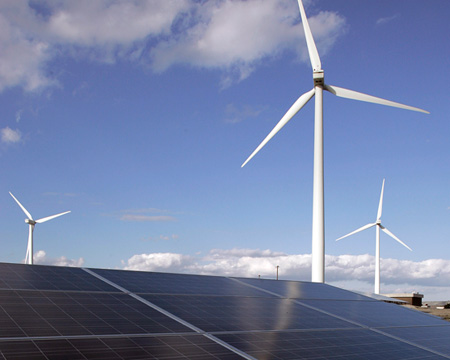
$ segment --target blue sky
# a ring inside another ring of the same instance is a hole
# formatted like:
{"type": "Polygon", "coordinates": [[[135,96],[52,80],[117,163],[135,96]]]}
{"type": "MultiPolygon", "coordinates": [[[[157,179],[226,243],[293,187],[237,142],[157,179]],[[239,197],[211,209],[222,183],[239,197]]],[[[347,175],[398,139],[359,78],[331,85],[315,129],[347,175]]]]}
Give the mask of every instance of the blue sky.
{"type": "MultiPolygon", "coordinates": [[[[148,1],[122,2],[106,1],[1,1],[0,6],[0,241],[2,262],[23,262],[28,230],[21,210],[7,192],[11,191],[36,219],[71,209],[72,213],[35,227],[35,263],[96,267],[275,277],[275,266],[280,264],[280,278],[310,280],[314,102],[310,102],[243,170],[240,166],[299,96],[312,88],[312,75],[296,1],[148,1]]],[[[326,282],[366,292],[373,289],[375,234],[374,228],[336,243],[334,239],[375,220],[382,181],[386,177],[382,223],[414,250],[410,252],[382,233],[381,238],[381,292],[420,291],[430,300],[450,300],[450,191],[449,103],[450,51],[448,44],[450,4],[447,0],[409,1],[305,0],[305,6],[328,83],[426,109],[430,115],[352,101],[324,94],[325,157],[326,282]]]]}

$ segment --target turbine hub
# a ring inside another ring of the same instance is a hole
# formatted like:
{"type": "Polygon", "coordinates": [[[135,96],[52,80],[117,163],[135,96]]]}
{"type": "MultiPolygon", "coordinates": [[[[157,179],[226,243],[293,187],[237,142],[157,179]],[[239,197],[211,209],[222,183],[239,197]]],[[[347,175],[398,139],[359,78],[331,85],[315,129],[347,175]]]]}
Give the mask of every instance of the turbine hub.
{"type": "Polygon", "coordinates": [[[322,70],[314,70],[313,74],[314,86],[323,86],[324,84],[324,71],[322,70]]]}
{"type": "Polygon", "coordinates": [[[35,225],[36,223],[36,221],[29,219],[25,219],[25,223],[32,225],[35,225]]]}

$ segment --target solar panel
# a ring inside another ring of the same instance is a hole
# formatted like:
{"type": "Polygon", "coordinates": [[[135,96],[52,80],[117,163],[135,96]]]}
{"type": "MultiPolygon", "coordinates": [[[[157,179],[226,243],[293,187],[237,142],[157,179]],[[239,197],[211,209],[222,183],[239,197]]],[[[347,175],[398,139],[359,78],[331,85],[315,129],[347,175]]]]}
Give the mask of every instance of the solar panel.
{"type": "Polygon", "coordinates": [[[350,323],[327,315],[303,306],[290,299],[255,297],[229,297],[162,295],[141,295],[146,299],[153,303],[186,320],[207,332],[269,330],[302,329],[333,328],[342,328],[355,327],[350,323]]]}
{"type": "Polygon", "coordinates": [[[450,323],[433,316],[376,300],[324,284],[301,282],[142,272],[117,270],[87,269],[15,264],[0,264],[0,359],[197,359],[407,359],[450,359],[450,323]]]}
{"type": "Polygon", "coordinates": [[[426,351],[365,329],[333,331],[288,332],[268,332],[218,335],[221,339],[234,346],[241,349],[248,354],[258,359],[343,359],[375,359],[379,360],[400,359],[443,359],[426,351]]]}
{"type": "Polygon", "coordinates": [[[90,291],[108,291],[117,292],[117,289],[91,276],[79,268],[47,266],[40,265],[32,266],[24,266],[20,264],[0,263],[0,289],[22,289],[45,290],[90,291]]]}
{"type": "Polygon", "coordinates": [[[367,300],[371,301],[372,299],[362,295],[342,289],[321,283],[316,283],[308,282],[283,280],[274,282],[273,280],[267,279],[235,278],[238,281],[276,294],[283,297],[301,299],[324,299],[347,300],[367,300]]]}
{"type": "Polygon", "coordinates": [[[18,291],[0,291],[0,304],[2,312],[2,328],[1,332],[8,336],[7,332],[12,330],[11,334],[22,337],[49,336],[124,334],[191,332],[191,330],[131,297],[125,294],[113,293],[60,292],[16,290],[18,291]]]}
{"type": "Polygon", "coordinates": [[[270,297],[272,296],[261,291],[236,282],[226,277],[164,273],[150,272],[142,272],[119,270],[91,269],[96,273],[120,286],[124,287],[129,291],[136,293],[180,294],[211,295],[231,296],[235,295],[242,296],[259,296],[270,297]]]}
{"type": "Polygon", "coordinates": [[[68,359],[72,360],[81,359],[103,359],[107,360],[118,359],[183,359],[204,360],[217,359],[232,360],[238,358],[237,354],[200,335],[174,335],[176,336],[142,337],[100,338],[65,339],[25,340],[4,342],[0,340],[0,355],[7,359],[68,359]]]}
{"type": "Polygon", "coordinates": [[[380,301],[350,301],[320,300],[301,300],[302,303],[327,312],[334,315],[350,320],[363,326],[374,327],[412,326],[429,326],[442,324],[442,319],[429,315],[417,317],[417,311],[415,310],[399,306],[391,306],[394,304],[390,304],[380,301]]]}
{"type": "Polygon", "coordinates": [[[383,329],[384,333],[409,341],[420,346],[446,354],[450,354],[450,327],[440,325],[438,326],[431,326],[426,328],[425,332],[423,327],[412,326],[410,327],[395,327],[383,329]]]}

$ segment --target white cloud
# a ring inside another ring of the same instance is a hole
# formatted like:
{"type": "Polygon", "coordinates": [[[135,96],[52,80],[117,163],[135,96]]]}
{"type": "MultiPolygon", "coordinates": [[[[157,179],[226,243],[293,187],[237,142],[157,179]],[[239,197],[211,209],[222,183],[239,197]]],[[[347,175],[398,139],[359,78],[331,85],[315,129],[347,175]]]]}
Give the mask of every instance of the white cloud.
{"type": "Polygon", "coordinates": [[[156,69],[163,70],[172,64],[178,62],[188,62],[198,66],[211,67],[222,66],[227,67],[233,64],[248,64],[286,45],[280,43],[291,43],[293,38],[301,35],[301,30],[297,31],[297,35],[293,29],[297,12],[292,4],[287,5],[282,2],[254,0],[245,2],[241,1],[211,1],[197,8],[193,15],[195,19],[195,25],[188,28],[176,38],[160,43],[153,52],[156,69]]]}
{"type": "MultiPolygon", "coordinates": [[[[125,269],[136,270],[159,271],[228,276],[257,277],[276,278],[276,266],[280,265],[279,274],[281,279],[287,279],[309,281],[311,276],[311,254],[289,255],[269,250],[249,249],[238,249],[213,249],[205,256],[190,256],[173,253],[163,253],[135,255],[126,261],[125,269]]],[[[383,293],[417,291],[425,294],[426,299],[437,300],[443,300],[450,299],[450,290],[447,286],[450,282],[450,260],[436,259],[431,259],[418,262],[392,259],[381,259],[381,289],[383,293]]],[[[374,275],[374,256],[367,255],[342,255],[338,256],[326,255],[326,281],[331,284],[353,290],[369,292],[373,291],[374,275]]]]}
{"type": "Polygon", "coordinates": [[[394,20],[399,17],[399,14],[395,14],[395,15],[387,17],[381,18],[380,18],[376,21],[376,25],[382,25],[389,22],[394,20]]]}
{"type": "Polygon", "coordinates": [[[77,1],[65,1],[54,11],[47,24],[49,33],[63,43],[69,43],[87,46],[111,44],[116,45],[122,44],[127,45],[153,35],[169,34],[173,22],[180,12],[187,10],[189,4],[186,0],[144,1],[122,1],[118,2],[106,1],[79,0],[77,1]]]}
{"type": "Polygon", "coordinates": [[[128,259],[123,269],[130,270],[162,271],[171,272],[182,272],[186,269],[189,268],[193,261],[192,257],[186,255],[170,253],[155,253],[151,254],[145,254],[135,255],[128,259]]]}
{"type": "Polygon", "coordinates": [[[17,112],[16,110],[15,119],[18,124],[20,122],[23,111],[23,109],[19,109],[17,112]]]}
{"type": "Polygon", "coordinates": [[[212,249],[208,254],[207,258],[216,259],[220,259],[238,257],[274,257],[285,256],[286,254],[279,252],[274,252],[268,249],[264,250],[256,249],[246,249],[235,248],[231,249],[212,249]]]}
{"type": "Polygon", "coordinates": [[[20,142],[22,137],[21,134],[20,130],[17,130],[19,129],[14,130],[8,127],[7,127],[0,129],[1,135],[1,142],[7,144],[11,144],[20,142]]]}
{"type": "MultiPolygon", "coordinates": [[[[19,85],[28,91],[33,91],[55,83],[52,79],[45,75],[44,70],[47,61],[51,58],[49,50],[49,44],[44,40],[38,36],[29,36],[26,29],[22,28],[22,24],[14,23],[14,17],[10,17],[4,12],[5,4],[0,9],[0,91],[8,87],[19,85]]],[[[24,12],[24,8],[23,3],[19,1],[15,10],[19,14],[24,12]]]]}
{"type": "Polygon", "coordinates": [[[33,256],[33,260],[35,264],[48,265],[62,266],[71,267],[82,267],[84,263],[84,259],[83,258],[75,259],[68,259],[64,256],[62,256],[58,258],[51,258],[47,257],[46,252],[42,250],[37,251],[33,256]]]}
{"type": "MultiPolygon", "coordinates": [[[[292,2],[255,0],[249,1],[210,1],[199,7],[194,12],[195,24],[176,36],[161,42],[151,51],[154,69],[161,72],[176,63],[185,63],[199,67],[208,68],[220,68],[228,72],[223,79],[223,86],[227,86],[232,81],[245,79],[259,62],[264,59],[273,57],[288,49],[296,51],[303,60],[307,60],[307,53],[305,41],[302,37],[303,31],[299,18],[298,7],[292,2]]],[[[343,31],[345,22],[341,16],[330,12],[321,12],[314,16],[310,17],[309,21],[319,49],[323,55],[343,31]]]]}
{"type": "MultiPolygon", "coordinates": [[[[47,1],[36,3],[32,2],[4,0],[0,5],[0,90],[18,85],[28,91],[35,91],[58,83],[48,70],[49,62],[62,56],[82,57],[95,61],[114,63],[119,59],[147,64],[154,70],[160,72],[176,64],[185,64],[197,67],[223,70],[222,82],[223,87],[246,78],[263,59],[269,59],[287,50],[298,53],[303,60],[307,60],[307,53],[296,2],[255,0],[212,0],[201,2],[186,0],[113,1],[109,0],[47,1]]],[[[321,56],[325,53],[345,28],[345,20],[334,12],[321,12],[310,17],[310,22],[321,56]]]]}
{"type": "Polygon", "coordinates": [[[147,38],[169,33],[174,20],[189,4],[187,0],[117,2],[108,0],[91,1],[87,0],[71,1],[44,1],[39,3],[5,0],[0,3],[0,91],[8,87],[19,86],[28,91],[35,91],[51,85],[56,85],[57,81],[50,76],[47,70],[48,63],[58,56],[65,55],[77,57],[84,56],[98,61],[113,62],[119,57],[131,58],[141,51],[147,38]]]}

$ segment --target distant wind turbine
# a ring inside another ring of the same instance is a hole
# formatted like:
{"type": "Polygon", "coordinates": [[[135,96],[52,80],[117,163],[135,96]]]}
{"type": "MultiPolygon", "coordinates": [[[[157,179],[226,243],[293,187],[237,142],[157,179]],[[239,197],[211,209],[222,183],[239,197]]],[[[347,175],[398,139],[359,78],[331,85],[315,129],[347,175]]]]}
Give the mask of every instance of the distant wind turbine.
{"type": "Polygon", "coordinates": [[[379,204],[377,215],[377,219],[375,223],[370,223],[352,232],[337,239],[336,242],[344,238],[352,235],[374,226],[376,226],[376,239],[375,274],[375,283],[374,290],[375,294],[380,294],[380,229],[412,252],[412,249],[399,239],[397,237],[381,224],[382,207],[385,179],[383,179],[381,194],[379,204]]]}
{"type": "Polygon", "coordinates": [[[37,220],[33,220],[32,216],[18,200],[14,196],[10,191],[10,194],[20,207],[26,215],[28,217],[25,220],[26,223],[29,224],[29,232],[27,249],[25,261],[26,264],[33,264],[33,234],[34,228],[36,223],[42,223],[55,218],[71,212],[72,211],[68,211],[54,215],[43,218],[37,220]]]}
{"type": "Polygon", "coordinates": [[[321,62],[307,19],[303,5],[301,0],[298,0],[308,50],[313,72],[314,88],[299,97],[274,128],[242,165],[242,167],[255,156],[277,132],[286,125],[299,110],[316,94],[315,105],[314,147],[313,202],[312,245],[312,282],[324,282],[324,262],[325,258],[324,229],[324,176],[323,153],[323,89],[339,97],[374,103],[389,106],[426,113],[430,113],[421,109],[350,90],[335,86],[326,85],[324,82],[324,72],[321,67],[321,62]]]}

